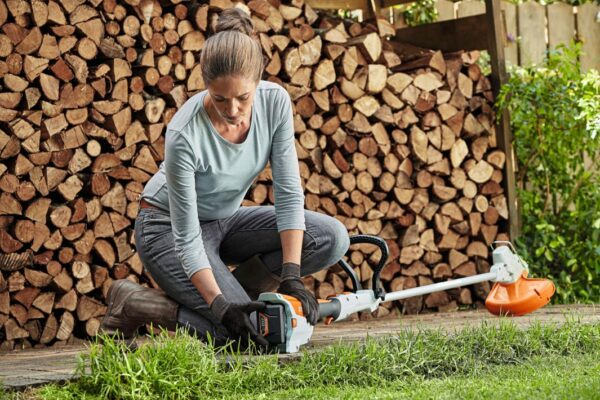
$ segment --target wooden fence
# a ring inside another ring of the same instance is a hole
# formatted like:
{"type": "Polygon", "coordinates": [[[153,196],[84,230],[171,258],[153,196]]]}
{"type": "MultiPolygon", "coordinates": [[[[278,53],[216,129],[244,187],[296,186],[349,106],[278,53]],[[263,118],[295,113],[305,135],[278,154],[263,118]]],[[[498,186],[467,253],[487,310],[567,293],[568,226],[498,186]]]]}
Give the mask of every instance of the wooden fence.
{"type": "MultiPolygon", "coordinates": [[[[547,50],[556,48],[558,44],[568,44],[571,39],[580,39],[583,43],[583,54],[580,59],[583,69],[587,70],[591,68],[600,69],[600,23],[596,19],[600,10],[600,6],[590,3],[575,7],[567,4],[559,2],[544,6],[536,2],[528,2],[518,5],[503,0],[502,7],[506,32],[505,51],[506,61],[512,64],[525,65],[542,62],[547,50]]],[[[485,3],[478,0],[467,0],[455,3],[448,0],[437,0],[436,8],[439,14],[438,21],[442,21],[485,13],[485,3]]],[[[394,23],[398,29],[406,26],[400,9],[396,8],[391,12],[394,23]]]]}
{"type": "MultiPolygon", "coordinates": [[[[568,43],[572,39],[580,39],[583,43],[583,53],[581,63],[584,70],[592,68],[600,70],[600,23],[596,19],[600,9],[600,5],[589,3],[576,7],[560,2],[545,6],[531,1],[518,5],[502,0],[502,10],[506,34],[505,43],[505,60],[510,64],[527,65],[541,62],[547,50],[555,48],[559,44],[568,43]]],[[[361,9],[371,15],[374,8],[378,16],[389,18],[398,29],[406,27],[401,8],[390,6],[403,3],[410,3],[410,0],[330,0],[326,2],[315,0],[310,0],[307,2],[316,8],[361,9]]],[[[437,0],[438,22],[485,13],[485,3],[480,0],[467,0],[456,2],[445,0],[437,0]]]]}

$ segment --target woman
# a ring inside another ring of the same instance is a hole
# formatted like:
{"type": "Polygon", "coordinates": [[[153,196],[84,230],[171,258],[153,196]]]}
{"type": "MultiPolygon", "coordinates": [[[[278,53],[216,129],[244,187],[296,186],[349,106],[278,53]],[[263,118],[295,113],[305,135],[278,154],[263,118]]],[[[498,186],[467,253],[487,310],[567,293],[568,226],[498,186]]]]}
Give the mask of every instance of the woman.
{"type": "Polygon", "coordinates": [[[233,8],[220,14],[215,34],[206,41],[201,56],[202,73],[207,89],[190,98],[175,115],[167,127],[164,164],[146,185],[141,197],[140,210],[135,225],[136,246],[144,266],[167,296],[125,280],[114,282],[108,294],[108,310],[101,327],[104,332],[120,332],[129,338],[144,323],[154,322],[171,330],[178,326],[188,327],[205,340],[209,334],[217,341],[232,339],[248,344],[247,338],[265,347],[267,341],[258,334],[251,314],[263,308],[265,303],[254,301],[260,293],[276,291],[299,298],[309,322],[314,325],[318,318],[318,302],[304,287],[301,278],[337,262],[348,251],[349,239],[344,225],[334,218],[304,209],[304,198],[295,150],[292,106],[288,93],[278,84],[261,80],[263,59],[261,47],[254,34],[251,19],[242,11],[233,8]],[[275,206],[239,207],[247,191],[269,160],[272,168],[275,199],[275,206]],[[232,274],[226,265],[238,265],[232,274]]]}

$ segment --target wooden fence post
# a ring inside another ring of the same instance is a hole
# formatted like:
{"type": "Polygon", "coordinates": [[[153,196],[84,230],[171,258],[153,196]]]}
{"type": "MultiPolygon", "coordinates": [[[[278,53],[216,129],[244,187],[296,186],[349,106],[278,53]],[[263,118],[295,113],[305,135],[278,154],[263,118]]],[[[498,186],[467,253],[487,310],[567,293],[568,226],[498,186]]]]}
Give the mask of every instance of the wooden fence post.
{"type": "Polygon", "coordinates": [[[461,18],[481,14],[485,13],[486,9],[484,3],[478,0],[465,0],[458,3],[457,8],[456,17],[461,18]]]}
{"type": "Polygon", "coordinates": [[[518,55],[519,51],[517,43],[518,32],[517,25],[517,7],[516,5],[505,0],[501,1],[501,8],[503,13],[506,32],[507,37],[504,49],[505,59],[510,65],[519,65],[519,57],[518,55]]]}
{"type": "MultiPolygon", "coordinates": [[[[503,184],[506,195],[509,211],[509,225],[508,229],[511,240],[513,240],[519,235],[520,229],[520,219],[518,199],[516,192],[515,169],[515,157],[512,142],[512,135],[510,129],[510,125],[508,112],[506,110],[497,117],[497,128],[496,132],[498,145],[500,149],[504,151],[506,156],[506,163],[505,167],[506,175],[503,184]]],[[[488,49],[491,59],[492,72],[490,77],[492,84],[495,99],[501,87],[507,80],[504,52],[504,32],[502,26],[500,0],[485,0],[488,31],[488,49]]]]}
{"type": "Polygon", "coordinates": [[[600,10],[600,6],[592,3],[586,3],[578,7],[577,20],[577,28],[579,39],[583,41],[583,54],[580,59],[583,72],[593,68],[600,70],[600,23],[596,22],[596,17],[600,10]]]}
{"type": "Polygon", "coordinates": [[[546,6],[547,11],[548,29],[548,48],[553,49],[562,44],[568,45],[570,41],[574,38],[575,26],[575,19],[572,6],[565,3],[557,2],[546,6]]]}
{"type": "Polygon", "coordinates": [[[520,64],[524,66],[534,63],[539,65],[543,60],[547,49],[545,35],[545,7],[538,3],[533,1],[529,1],[518,6],[518,21],[519,35],[521,39],[519,44],[520,60],[520,64]]]}
{"type": "Polygon", "coordinates": [[[435,6],[438,12],[438,21],[444,21],[454,19],[456,18],[455,13],[455,3],[449,0],[437,0],[435,6]]]}

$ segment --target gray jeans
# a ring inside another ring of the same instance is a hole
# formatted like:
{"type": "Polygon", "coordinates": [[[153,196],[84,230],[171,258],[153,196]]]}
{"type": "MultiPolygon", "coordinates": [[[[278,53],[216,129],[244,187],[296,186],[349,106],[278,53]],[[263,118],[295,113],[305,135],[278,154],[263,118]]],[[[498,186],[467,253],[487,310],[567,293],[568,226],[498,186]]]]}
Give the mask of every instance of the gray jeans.
{"type": "MultiPolygon", "coordinates": [[[[275,210],[273,206],[257,206],[255,207],[240,207],[231,217],[209,221],[201,221],[202,239],[215,279],[226,299],[232,302],[246,302],[250,300],[248,295],[226,265],[237,265],[258,254],[271,273],[278,276],[281,272],[282,256],[280,236],[277,229],[275,210]]],[[[207,333],[218,340],[227,337],[226,330],[214,317],[205,301],[185,273],[176,255],[170,217],[168,212],[151,208],[140,209],[135,224],[136,247],[145,268],[157,283],[169,296],[180,304],[179,322],[194,330],[197,335],[206,338],[207,333]]],[[[330,216],[305,209],[305,220],[306,230],[303,237],[303,246],[301,260],[301,276],[309,275],[334,264],[347,252],[349,245],[349,236],[346,228],[341,222],[330,216]]]]}

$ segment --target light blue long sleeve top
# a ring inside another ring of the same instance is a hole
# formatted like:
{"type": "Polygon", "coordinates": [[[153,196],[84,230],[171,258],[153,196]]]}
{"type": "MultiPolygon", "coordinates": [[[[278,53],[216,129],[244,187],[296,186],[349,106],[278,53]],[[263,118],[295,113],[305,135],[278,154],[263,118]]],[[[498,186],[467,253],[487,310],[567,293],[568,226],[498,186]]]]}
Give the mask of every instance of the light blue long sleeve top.
{"type": "Polygon", "coordinates": [[[250,127],[245,141],[239,144],[230,143],[215,130],[203,105],[206,90],[191,97],[177,112],[167,126],[165,146],[165,157],[158,171],[146,184],[141,197],[151,204],[169,212],[173,231],[175,251],[188,277],[205,268],[211,268],[203,243],[200,221],[220,219],[231,216],[240,206],[253,181],[270,160],[273,178],[277,227],[279,232],[290,229],[305,230],[304,211],[304,194],[301,185],[294,139],[293,116],[290,97],[283,87],[268,81],[260,81],[253,103],[250,127]]]}

